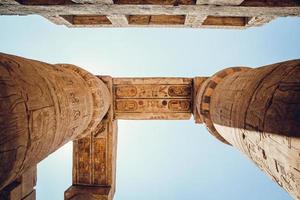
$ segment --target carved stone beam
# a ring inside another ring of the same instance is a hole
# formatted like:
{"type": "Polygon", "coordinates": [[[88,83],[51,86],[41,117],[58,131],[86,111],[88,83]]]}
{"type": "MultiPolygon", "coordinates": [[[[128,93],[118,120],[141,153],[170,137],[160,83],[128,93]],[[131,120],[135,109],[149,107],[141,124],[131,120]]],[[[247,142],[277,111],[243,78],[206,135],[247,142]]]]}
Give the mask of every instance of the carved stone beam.
{"type": "Polygon", "coordinates": [[[156,120],[163,119],[188,119],[191,117],[192,109],[192,94],[193,88],[192,83],[192,79],[188,78],[113,78],[113,93],[114,115],[114,119],[128,119],[126,120],[141,119],[145,120],[148,119],[156,120]]]}
{"type": "Polygon", "coordinates": [[[31,14],[48,15],[107,15],[107,16],[116,14],[121,15],[200,15],[198,14],[204,15],[225,16],[249,17],[258,16],[275,16],[279,17],[290,16],[300,16],[300,6],[294,6],[287,7],[277,6],[272,7],[266,6],[223,6],[201,5],[181,5],[177,6],[163,5],[127,5],[105,4],[88,4],[54,5],[49,6],[39,5],[11,5],[5,4],[0,6],[0,15],[27,15],[31,14]]]}

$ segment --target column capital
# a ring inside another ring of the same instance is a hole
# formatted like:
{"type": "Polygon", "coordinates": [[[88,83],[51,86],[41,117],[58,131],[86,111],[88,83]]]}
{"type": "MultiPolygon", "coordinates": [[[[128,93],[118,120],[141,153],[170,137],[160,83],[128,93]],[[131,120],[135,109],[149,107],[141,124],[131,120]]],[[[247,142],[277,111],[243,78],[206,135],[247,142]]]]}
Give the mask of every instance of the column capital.
{"type": "Polygon", "coordinates": [[[196,107],[201,120],[206,126],[209,132],[219,140],[224,143],[226,144],[230,144],[220,135],[214,126],[210,115],[210,105],[211,97],[216,87],[223,79],[232,74],[251,69],[252,68],[244,67],[230,67],[232,68],[227,68],[218,72],[206,80],[200,87],[195,100],[196,107]]]}

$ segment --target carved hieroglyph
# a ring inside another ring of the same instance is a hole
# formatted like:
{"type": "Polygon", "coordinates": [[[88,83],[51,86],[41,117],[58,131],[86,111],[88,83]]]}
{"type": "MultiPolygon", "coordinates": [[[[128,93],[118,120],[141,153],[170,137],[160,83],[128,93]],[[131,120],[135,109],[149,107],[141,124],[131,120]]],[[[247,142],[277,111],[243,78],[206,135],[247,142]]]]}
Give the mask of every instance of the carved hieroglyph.
{"type": "Polygon", "coordinates": [[[116,156],[117,134],[117,125],[116,121],[112,121],[104,120],[98,125],[97,129],[88,136],[74,141],[73,150],[73,184],[65,193],[65,200],[76,200],[80,199],[91,200],[100,200],[104,199],[109,200],[113,198],[115,190],[116,166],[116,156]]]}
{"type": "MultiPolygon", "coordinates": [[[[94,131],[87,136],[77,140],[73,141],[73,178],[72,185],[65,193],[65,200],[112,200],[115,192],[116,184],[116,165],[117,143],[117,121],[113,119],[113,106],[111,106],[105,116],[94,131]]],[[[110,92],[112,97],[112,78],[108,76],[98,76],[106,85],[110,92]]]]}
{"type": "Polygon", "coordinates": [[[0,163],[0,190],[5,186],[13,181],[17,178],[25,171],[36,164],[65,143],[94,130],[106,113],[110,104],[109,93],[107,88],[101,80],[80,68],[70,65],[53,65],[4,54],[0,54],[0,81],[1,85],[0,96],[0,160],[5,161],[0,163]]]}
{"type": "Polygon", "coordinates": [[[239,149],[246,155],[259,167],[291,195],[294,199],[300,199],[300,89],[300,60],[295,60],[267,66],[255,69],[243,68],[232,68],[226,69],[216,74],[207,80],[201,87],[197,100],[197,104],[199,112],[211,133],[223,142],[228,143],[239,149]]]}
{"type": "Polygon", "coordinates": [[[113,78],[114,111],[115,119],[190,119],[192,108],[192,79],[184,78],[113,78]]]}
{"type": "Polygon", "coordinates": [[[89,136],[74,141],[74,160],[73,171],[75,172],[73,175],[73,184],[82,184],[99,185],[97,186],[106,185],[111,186],[114,182],[116,149],[117,137],[117,125],[116,121],[111,122],[103,121],[98,126],[96,131],[91,133],[89,136]]]}

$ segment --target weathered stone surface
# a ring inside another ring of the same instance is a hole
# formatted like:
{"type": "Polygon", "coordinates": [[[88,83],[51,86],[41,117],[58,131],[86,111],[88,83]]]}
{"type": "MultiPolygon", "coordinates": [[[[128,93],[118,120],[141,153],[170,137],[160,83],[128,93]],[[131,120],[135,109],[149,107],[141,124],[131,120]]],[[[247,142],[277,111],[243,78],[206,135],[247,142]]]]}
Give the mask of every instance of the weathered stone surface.
{"type": "Polygon", "coordinates": [[[207,16],[205,15],[186,15],[185,20],[185,24],[184,22],[185,26],[186,26],[194,28],[198,28],[202,26],[203,21],[205,20],[207,16]]]}
{"type": "Polygon", "coordinates": [[[111,22],[113,26],[118,27],[127,26],[128,24],[128,17],[124,15],[110,15],[106,17],[111,21],[111,22]]]}
{"type": "Polygon", "coordinates": [[[201,4],[208,5],[206,4],[217,5],[239,5],[245,0],[197,0],[197,4],[201,4]]]}
{"type": "Polygon", "coordinates": [[[242,71],[246,71],[249,69],[245,67],[233,67],[235,68],[231,68],[225,69],[215,74],[211,77],[209,78],[205,81],[203,83],[199,89],[197,94],[196,99],[194,99],[201,121],[205,124],[209,132],[218,139],[224,143],[229,144],[218,132],[215,128],[213,122],[211,118],[211,111],[212,109],[210,103],[212,97],[214,93],[214,91],[218,83],[219,83],[226,77],[234,73],[236,73],[242,71]]]}
{"type": "Polygon", "coordinates": [[[5,160],[5,162],[0,162],[0,188],[2,188],[17,178],[32,166],[34,166],[40,161],[67,142],[90,132],[95,129],[107,111],[110,104],[109,93],[107,88],[101,80],[80,68],[70,65],[53,65],[4,54],[0,54],[0,81],[1,85],[0,96],[0,160],[5,160]]]}
{"type": "Polygon", "coordinates": [[[73,150],[74,148],[73,157],[73,185],[95,185],[101,186],[105,185],[114,188],[115,180],[116,158],[117,134],[117,125],[116,121],[110,122],[105,120],[98,125],[97,129],[88,136],[74,141],[73,150]]]}
{"type": "Polygon", "coordinates": [[[184,78],[119,78],[113,79],[114,95],[114,117],[117,119],[155,119],[153,120],[162,119],[189,119],[192,111],[192,92],[193,88],[192,83],[192,79],[184,78]]]}
{"type": "Polygon", "coordinates": [[[212,111],[211,116],[214,123],[226,126],[245,129],[252,131],[272,133],[292,137],[300,137],[300,94],[299,90],[300,86],[300,60],[285,62],[246,71],[236,73],[226,77],[217,85],[211,98],[210,107],[212,111]]]}
{"type": "Polygon", "coordinates": [[[264,24],[277,17],[294,16],[300,16],[300,3],[296,0],[286,0],[282,1],[272,0],[265,1],[247,0],[185,0],[176,1],[172,0],[165,1],[161,0],[75,0],[40,0],[36,1],[32,0],[23,0],[18,2],[11,0],[0,0],[0,15],[21,15],[38,14],[45,17],[56,24],[65,25],[69,27],[180,27],[203,28],[227,28],[242,29],[253,26],[259,26],[264,24]]]}
{"type": "Polygon", "coordinates": [[[251,160],[274,181],[281,187],[282,187],[295,199],[300,199],[300,137],[287,137],[266,132],[251,131],[246,129],[242,129],[224,126],[215,123],[216,130],[233,146],[239,150],[244,154],[251,160]]]}
{"type": "Polygon", "coordinates": [[[261,169],[289,193],[294,199],[300,199],[300,88],[300,60],[292,60],[255,69],[239,68],[229,68],[219,72],[210,78],[202,85],[197,98],[197,107],[201,117],[208,127],[211,133],[221,141],[232,145],[237,148],[247,156],[261,169]]]}
{"type": "Polygon", "coordinates": [[[22,199],[23,200],[36,200],[36,190],[33,190],[30,194],[22,199]]]}
{"type": "Polygon", "coordinates": [[[66,20],[71,24],[74,25],[84,25],[88,24],[93,25],[105,25],[112,24],[110,20],[104,15],[69,15],[63,15],[60,17],[62,17],[66,20]]]}
{"type": "Polygon", "coordinates": [[[113,199],[113,195],[110,187],[102,186],[98,186],[78,185],[73,185],[75,186],[71,186],[65,193],[65,200],[111,200],[113,199]]]}
{"type": "Polygon", "coordinates": [[[174,6],[181,5],[194,5],[196,2],[196,0],[115,0],[113,1],[117,4],[124,4],[131,5],[129,4],[138,5],[146,5],[150,4],[155,5],[176,5],[174,6]]]}
{"type": "MultiPolygon", "coordinates": [[[[65,200],[74,199],[80,199],[82,198],[86,200],[93,199],[112,199],[115,193],[116,181],[116,171],[117,137],[117,121],[113,119],[113,107],[111,106],[105,116],[94,131],[93,131],[86,137],[73,141],[73,178],[72,185],[65,193],[65,200]],[[91,189],[92,186],[95,189],[91,189]]],[[[109,90],[111,95],[111,100],[113,96],[113,89],[112,78],[108,76],[98,76],[106,85],[109,90]]]]}
{"type": "Polygon", "coordinates": [[[2,190],[0,192],[0,199],[3,200],[35,200],[35,190],[34,188],[36,184],[36,180],[37,172],[36,166],[33,166],[33,167],[23,173],[22,176],[17,179],[11,183],[2,190]]]}
{"type": "Polygon", "coordinates": [[[183,25],[185,21],[185,15],[129,15],[128,18],[128,23],[131,25],[183,25]]]}
{"type": "Polygon", "coordinates": [[[197,110],[197,101],[196,103],[197,96],[199,92],[200,88],[208,78],[209,77],[197,77],[193,78],[193,96],[192,100],[193,106],[193,116],[196,124],[197,123],[203,123],[203,122],[197,110]]]}
{"type": "Polygon", "coordinates": [[[196,123],[204,122],[211,133],[221,141],[237,148],[246,155],[294,198],[300,200],[300,88],[300,60],[289,61],[254,69],[243,67],[234,67],[223,70],[210,77],[182,78],[114,78],[107,76],[93,76],[84,70],[72,65],[53,65],[4,54],[0,54],[0,159],[0,199],[17,200],[35,200],[36,164],[69,140],[74,140],[73,165],[73,184],[65,193],[65,200],[112,200],[115,191],[116,167],[117,119],[189,119],[193,112],[196,123]]]}

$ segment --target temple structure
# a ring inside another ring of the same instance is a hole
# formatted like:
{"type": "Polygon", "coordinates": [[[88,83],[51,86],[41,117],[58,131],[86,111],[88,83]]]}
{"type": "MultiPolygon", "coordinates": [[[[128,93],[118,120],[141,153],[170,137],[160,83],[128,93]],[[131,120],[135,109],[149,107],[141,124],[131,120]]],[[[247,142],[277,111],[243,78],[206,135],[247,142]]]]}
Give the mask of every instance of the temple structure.
{"type": "Polygon", "coordinates": [[[73,185],[64,193],[65,200],[112,200],[115,192],[116,174],[117,120],[128,119],[134,120],[138,119],[151,120],[169,119],[186,120],[193,116],[196,123],[204,123],[212,135],[222,142],[239,150],[248,157],[262,170],[282,187],[295,199],[300,199],[300,60],[293,60],[257,68],[241,67],[226,68],[210,77],[180,78],[114,78],[107,76],[95,76],[77,66],[62,64],[53,65],[6,54],[0,54],[0,154],[0,199],[15,200],[35,200],[36,164],[69,141],[73,141],[73,185]]]}
{"type": "Polygon", "coordinates": [[[251,27],[260,26],[278,17],[295,16],[300,16],[300,0],[0,0],[0,15],[23,15],[38,14],[59,25],[65,25],[68,27],[181,27],[204,28],[230,28],[241,29],[251,27]]]}

